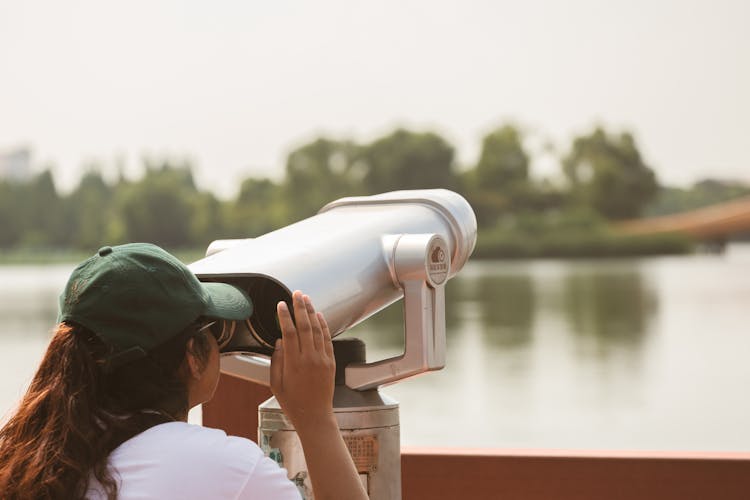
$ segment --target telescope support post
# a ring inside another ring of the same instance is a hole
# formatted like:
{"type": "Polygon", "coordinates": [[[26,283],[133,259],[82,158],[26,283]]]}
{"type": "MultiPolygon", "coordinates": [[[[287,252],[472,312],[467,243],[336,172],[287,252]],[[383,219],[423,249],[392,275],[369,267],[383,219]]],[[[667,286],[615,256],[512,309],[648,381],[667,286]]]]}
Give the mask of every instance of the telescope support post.
{"type": "Polygon", "coordinates": [[[433,234],[402,235],[397,241],[393,261],[394,273],[403,291],[404,301],[405,349],[402,355],[370,363],[353,363],[346,367],[346,385],[352,389],[359,390],[371,389],[428,371],[442,369],[445,364],[445,307],[444,284],[450,268],[450,259],[446,244],[442,238],[433,234]]]}

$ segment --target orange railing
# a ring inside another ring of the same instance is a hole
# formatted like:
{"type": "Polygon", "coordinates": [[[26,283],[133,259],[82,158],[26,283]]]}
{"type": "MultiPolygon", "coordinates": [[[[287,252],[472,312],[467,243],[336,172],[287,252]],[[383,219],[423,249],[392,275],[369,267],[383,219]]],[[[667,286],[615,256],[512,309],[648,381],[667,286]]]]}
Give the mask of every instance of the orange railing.
{"type": "Polygon", "coordinates": [[[708,239],[725,238],[732,235],[750,231],[750,196],[742,199],[717,204],[686,212],[663,216],[624,221],[616,226],[622,233],[633,234],[681,233],[699,239],[708,239]]]}
{"type": "MultiPolygon", "coordinates": [[[[405,448],[401,450],[403,500],[494,499],[553,500],[641,500],[648,499],[671,500],[750,500],[750,453],[618,452],[589,452],[526,450],[485,450],[405,448]]],[[[230,434],[256,439],[258,405],[270,396],[268,388],[222,374],[222,381],[212,402],[203,407],[204,425],[223,429],[230,434]]]]}

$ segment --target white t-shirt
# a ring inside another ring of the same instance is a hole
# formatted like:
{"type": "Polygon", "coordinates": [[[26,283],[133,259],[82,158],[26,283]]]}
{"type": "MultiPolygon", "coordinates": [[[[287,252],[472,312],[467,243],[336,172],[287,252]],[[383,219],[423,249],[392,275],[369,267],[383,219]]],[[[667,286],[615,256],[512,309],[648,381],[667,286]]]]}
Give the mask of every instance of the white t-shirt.
{"type": "MultiPolygon", "coordinates": [[[[300,500],[300,493],[286,475],[286,471],[264,455],[258,446],[248,439],[228,436],[222,431],[182,422],[169,422],[152,427],[123,443],[110,454],[109,464],[118,482],[118,499],[124,500],[167,499],[231,499],[236,500],[261,499],[300,500]]],[[[107,499],[98,482],[93,480],[86,497],[92,500],[107,499]]]]}

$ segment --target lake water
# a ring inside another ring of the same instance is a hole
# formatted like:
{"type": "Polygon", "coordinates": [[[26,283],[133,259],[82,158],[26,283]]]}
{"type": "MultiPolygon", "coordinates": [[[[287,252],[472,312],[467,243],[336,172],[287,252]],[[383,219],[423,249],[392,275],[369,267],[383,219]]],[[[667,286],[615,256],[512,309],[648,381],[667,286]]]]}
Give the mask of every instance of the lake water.
{"type": "MultiPolygon", "coordinates": [[[[750,245],[731,245],[726,254],[615,260],[551,260],[470,262],[447,286],[448,355],[446,368],[382,389],[400,402],[403,445],[476,447],[750,451],[750,245]]],[[[0,414],[9,412],[20,397],[44,351],[57,311],[57,297],[73,265],[0,266],[0,414]]],[[[367,341],[369,360],[396,354],[402,349],[401,312],[398,304],[349,332],[367,341]]],[[[199,412],[190,417],[199,421],[199,412]]]]}

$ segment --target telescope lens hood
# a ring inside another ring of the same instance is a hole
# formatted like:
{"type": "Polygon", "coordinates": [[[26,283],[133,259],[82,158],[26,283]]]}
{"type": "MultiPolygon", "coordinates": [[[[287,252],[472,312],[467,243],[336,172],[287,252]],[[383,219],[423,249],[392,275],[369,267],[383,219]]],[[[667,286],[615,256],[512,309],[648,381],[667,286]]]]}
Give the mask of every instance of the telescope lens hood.
{"type": "Polygon", "coordinates": [[[264,354],[272,354],[276,340],[282,338],[276,310],[278,302],[282,301],[286,302],[294,320],[291,294],[288,290],[276,281],[267,277],[258,275],[246,277],[233,277],[219,280],[238,287],[246,291],[252,300],[254,311],[252,316],[245,321],[223,321],[215,327],[224,333],[231,332],[231,339],[219,350],[223,354],[245,352],[250,352],[264,354]]]}

